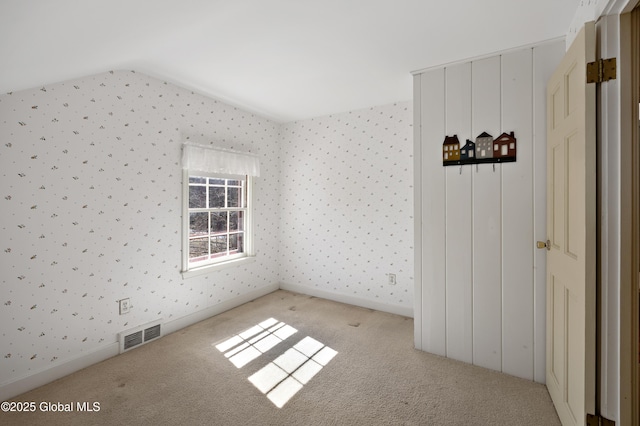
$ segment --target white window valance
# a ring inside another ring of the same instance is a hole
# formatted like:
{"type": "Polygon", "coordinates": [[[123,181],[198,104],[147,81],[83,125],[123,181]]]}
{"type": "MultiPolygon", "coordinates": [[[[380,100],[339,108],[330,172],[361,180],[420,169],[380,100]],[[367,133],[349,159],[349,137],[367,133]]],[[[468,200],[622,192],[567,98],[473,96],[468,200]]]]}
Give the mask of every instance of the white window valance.
{"type": "Polygon", "coordinates": [[[188,143],[183,145],[183,169],[211,173],[238,175],[260,176],[260,171],[259,157],[255,154],[220,148],[188,143]]]}

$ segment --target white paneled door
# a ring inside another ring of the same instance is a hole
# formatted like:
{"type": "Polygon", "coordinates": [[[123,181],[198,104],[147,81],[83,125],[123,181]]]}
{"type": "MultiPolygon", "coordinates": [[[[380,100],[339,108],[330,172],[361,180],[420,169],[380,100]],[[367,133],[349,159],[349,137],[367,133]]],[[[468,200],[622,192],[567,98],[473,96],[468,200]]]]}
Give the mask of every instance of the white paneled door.
{"type": "Polygon", "coordinates": [[[595,327],[596,231],[595,84],[586,84],[586,63],[595,59],[595,23],[587,23],[573,43],[547,84],[547,236],[547,339],[546,384],[563,425],[585,425],[586,412],[593,413],[595,402],[595,327]]]}

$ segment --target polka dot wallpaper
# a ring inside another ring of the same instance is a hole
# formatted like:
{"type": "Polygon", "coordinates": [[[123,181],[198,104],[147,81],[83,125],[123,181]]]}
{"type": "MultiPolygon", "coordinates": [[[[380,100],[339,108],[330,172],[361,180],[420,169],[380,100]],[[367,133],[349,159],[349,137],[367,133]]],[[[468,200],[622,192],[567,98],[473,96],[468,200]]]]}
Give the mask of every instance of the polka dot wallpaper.
{"type": "Polygon", "coordinates": [[[88,354],[114,342],[119,332],[161,318],[170,322],[264,287],[288,283],[389,305],[411,307],[413,290],[412,123],[411,102],[401,103],[286,124],[275,123],[207,97],[133,71],[115,71],[0,96],[0,265],[0,386],[88,354]],[[187,140],[259,154],[262,175],[254,181],[256,262],[187,279],[181,277],[181,146],[187,140]],[[133,308],[127,315],[118,315],[118,300],[129,297],[133,308]],[[397,274],[397,286],[388,285],[387,273],[397,274]]]}
{"type": "Polygon", "coordinates": [[[413,154],[412,106],[410,101],[286,124],[282,128],[281,169],[282,192],[281,197],[282,215],[281,220],[280,271],[282,283],[312,287],[319,290],[409,308],[413,306],[413,154]],[[397,285],[388,285],[388,273],[396,274],[397,285]]]}
{"type": "Polygon", "coordinates": [[[118,71],[0,96],[0,232],[2,273],[0,283],[0,384],[30,374],[115,341],[118,332],[160,318],[169,322],[261,287],[278,283],[279,161],[278,124],[139,73],[118,71]],[[255,182],[256,217],[255,222],[257,262],[184,280],[181,275],[181,145],[187,140],[260,154],[262,174],[255,182]],[[131,297],[132,312],[119,316],[117,300],[131,297]]]}

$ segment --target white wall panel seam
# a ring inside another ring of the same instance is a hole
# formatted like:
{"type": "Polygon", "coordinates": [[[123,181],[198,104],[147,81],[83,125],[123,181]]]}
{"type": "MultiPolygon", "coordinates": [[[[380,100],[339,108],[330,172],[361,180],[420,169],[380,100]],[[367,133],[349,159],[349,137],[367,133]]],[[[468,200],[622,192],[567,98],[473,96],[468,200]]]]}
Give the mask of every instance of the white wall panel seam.
{"type": "MultiPolygon", "coordinates": [[[[446,255],[447,251],[447,240],[448,242],[447,225],[448,216],[447,205],[448,194],[447,187],[447,176],[444,172],[444,206],[445,210],[444,221],[444,245],[443,249],[445,254],[444,259],[444,280],[445,284],[444,295],[444,310],[445,308],[444,317],[444,340],[445,356],[449,356],[448,343],[448,325],[447,317],[448,319],[447,299],[448,279],[447,272],[448,260],[446,255]]],[[[448,68],[444,68],[444,73],[444,128],[446,133],[448,122],[447,106],[448,92],[447,80],[448,68]]]]}
{"type": "MultiPolygon", "coordinates": [[[[532,199],[533,219],[531,233],[531,242],[536,242],[536,233],[537,229],[536,224],[536,150],[537,141],[536,124],[537,121],[535,97],[536,65],[536,51],[533,47],[531,50],[532,57],[531,66],[531,79],[532,107],[531,111],[532,133],[532,154],[531,158],[532,176],[532,199]]],[[[536,307],[536,299],[535,295],[537,270],[536,253],[535,248],[532,252],[532,282],[531,293],[533,308],[532,334],[533,338],[532,350],[533,354],[533,379],[535,382],[536,372],[536,307]]]]}
{"type": "MultiPolygon", "coordinates": [[[[449,269],[450,260],[447,254],[450,248],[449,240],[450,236],[449,229],[449,219],[450,211],[448,207],[449,201],[449,182],[448,175],[444,167],[444,200],[445,212],[444,231],[445,235],[444,242],[444,267],[445,289],[444,295],[445,321],[445,348],[447,357],[453,356],[450,347],[453,339],[449,339],[449,332],[453,325],[449,318],[450,313],[449,304],[450,300],[449,293],[451,287],[449,269]]],[[[444,85],[445,89],[444,104],[445,123],[444,124],[445,134],[447,134],[450,118],[448,113],[450,90],[449,92],[450,72],[450,68],[445,68],[445,78],[444,85]]]]}
{"type": "MultiPolygon", "coordinates": [[[[470,283],[471,295],[471,326],[471,360],[472,364],[475,364],[474,349],[474,279],[475,275],[474,266],[474,222],[473,218],[474,206],[474,174],[472,169],[471,172],[471,179],[470,206],[471,210],[470,221],[470,228],[471,232],[470,239],[471,248],[470,253],[470,257],[471,273],[470,277],[471,281],[470,283]]],[[[471,61],[470,68],[470,97],[469,101],[471,106],[470,121],[470,131],[473,132],[473,103],[474,99],[473,92],[473,85],[474,63],[471,61]]],[[[470,133],[469,137],[472,141],[474,135],[470,133]]]]}
{"type": "MultiPolygon", "coordinates": [[[[504,256],[503,249],[504,245],[503,241],[504,235],[504,224],[503,219],[504,203],[503,180],[502,165],[499,163],[500,183],[500,236],[499,240],[500,244],[500,296],[501,300],[500,319],[500,334],[501,338],[500,342],[501,358],[501,367],[500,371],[504,371],[504,361],[505,357],[504,350],[504,283],[503,262],[504,256]]],[[[504,112],[503,107],[504,102],[503,77],[504,74],[503,69],[503,55],[500,55],[500,108],[500,132],[503,132],[503,116],[504,112]]]]}
{"type": "MultiPolygon", "coordinates": [[[[535,60],[534,49],[530,48],[531,62],[531,78],[530,82],[531,102],[531,161],[531,194],[532,222],[530,242],[536,241],[535,233],[536,229],[535,224],[535,208],[536,204],[535,181],[535,141],[535,92],[534,88],[535,74],[535,60]]],[[[532,353],[532,380],[535,380],[535,363],[536,347],[535,332],[536,326],[535,294],[536,254],[535,249],[531,251],[532,278],[530,292],[533,311],[532,312],[533,316],[531,325],[532,347],[531,349],[532,353]]]]}

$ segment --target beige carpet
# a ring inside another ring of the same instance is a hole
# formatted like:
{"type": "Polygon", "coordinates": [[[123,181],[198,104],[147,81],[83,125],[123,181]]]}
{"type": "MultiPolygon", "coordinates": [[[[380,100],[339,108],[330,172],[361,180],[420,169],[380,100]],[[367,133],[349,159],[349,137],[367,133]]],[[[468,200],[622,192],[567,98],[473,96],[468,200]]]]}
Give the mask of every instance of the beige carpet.
{"type": "Polygon", "coordinates": [[[0,424],[25,425],[354,425],[560,425],[545,386],[418,351],[413,348],[413,319],[279,290],[261,298],[19,396],[13,401],[72,403],[75,411],[77,402],[99,402],[100,412],[71,412],[0,413],[0,424]],[[215,346],[270,318],[282,322],[298,331],[240,368],[242,358],[267,342],[278,343],[277,336],[285,337],[292,332],[280,323],[265,338],[233,359],[233,348],[220,351],[215,346]],[[267,373],[272,370],[286,376],[287,363],[294,364],[292,376],[285,379],[300,389],[279,409],[248,377],[274,378],[267,373]],[[316,372],[314,377],[302,373],[304,385],[295,380],[303,370],[316,372]]]}

